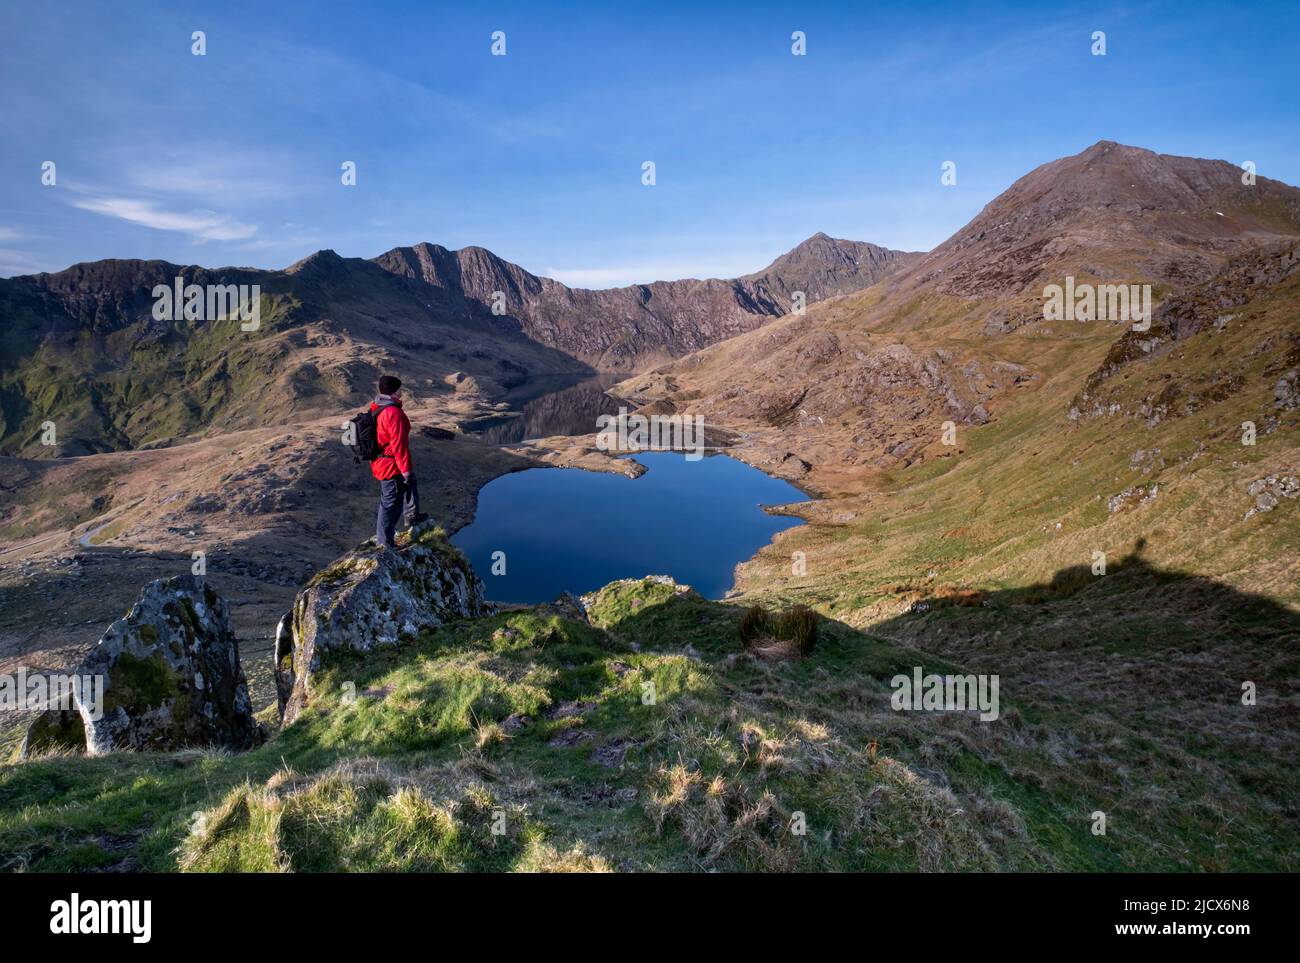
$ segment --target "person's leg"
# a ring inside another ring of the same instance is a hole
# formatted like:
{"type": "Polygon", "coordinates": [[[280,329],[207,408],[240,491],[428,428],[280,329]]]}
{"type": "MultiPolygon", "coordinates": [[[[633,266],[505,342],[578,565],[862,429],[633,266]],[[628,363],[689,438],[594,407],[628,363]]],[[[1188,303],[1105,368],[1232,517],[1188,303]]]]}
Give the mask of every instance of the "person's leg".
{"type": "Polygon", "coordinates": [[[381,546],[394,546],[395,531],[401,508],[401,497],[399,486],[401,481],[400,476],[395,479],[387,479],[380,482],[380,496],[376,527],[376,541],[381,546]]]}
{"type": "Polygon", "coordinates": [[[410,529],[410,520],[406,513],[405,508],[408,498],[407,489],[409,484],[399,475],[393,479],[396,485],[397,510],[399,515],[398,531],[405,532],[410,529]]]}
{"type": "Polygon", "coordinates": [[[416,478],[413,473],[409,480],[404,483],[403,515],[408,524],[413,524],[420,518],[418,487],[416,478]]]}

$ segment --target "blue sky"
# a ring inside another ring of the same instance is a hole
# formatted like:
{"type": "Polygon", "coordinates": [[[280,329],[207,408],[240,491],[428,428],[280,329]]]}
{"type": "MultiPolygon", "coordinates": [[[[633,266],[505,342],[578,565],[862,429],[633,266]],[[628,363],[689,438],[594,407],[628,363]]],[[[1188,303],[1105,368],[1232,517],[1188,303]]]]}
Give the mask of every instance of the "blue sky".
{"type": "Polygon", "coordinates": [[[942,242],[1020,174],[1106,138],[1165,152],[1256,163],[1259,174],[1300,185],[1300,5],[1289,3],[976,4],[748,3],[527,4],[186,2],[41,4],[3,0],[0,20],[0,277],[102,258],[161,258],[182,263],[283,267],[321,248],[369,258],[400,244],[482,245],[536,273],[591,288],[687,276],[729,276],[754,270],[816,231],[917,251],[942,242]],[[340,164],[357,163],[357,186],[342,186],[340,164]],[[1095,30],[1106,31],[1107,56],[1090,54],[1095,30]],[[190,53],[194,30],[206,32],[207,56],[190,53]],[[957,163],[957,185],[941,185],[941,164],[957,163]],[[491,56],[491,34],[505,31],[506,56],[491,56]],[[792,32],[806,33],[807,55],[791,55],[792,32]],[[56,162],[56,185],[41,185],[41,164],[56,162]],[[656,185],[641,184],[642,162],[656,163],[656,185]]]}

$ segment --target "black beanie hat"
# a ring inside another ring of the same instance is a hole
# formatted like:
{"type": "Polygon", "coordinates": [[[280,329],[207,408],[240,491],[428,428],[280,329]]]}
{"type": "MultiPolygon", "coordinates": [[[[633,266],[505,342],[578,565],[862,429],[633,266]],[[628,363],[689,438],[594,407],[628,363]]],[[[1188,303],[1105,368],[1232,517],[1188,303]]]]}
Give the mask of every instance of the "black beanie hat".
{"type": "Polygon", "coordinates": [[[379,378],[378,383],[379,394],[390,395],[401,387],[402,382],[397,377],[389,375],[384,375],[379,378]]]}

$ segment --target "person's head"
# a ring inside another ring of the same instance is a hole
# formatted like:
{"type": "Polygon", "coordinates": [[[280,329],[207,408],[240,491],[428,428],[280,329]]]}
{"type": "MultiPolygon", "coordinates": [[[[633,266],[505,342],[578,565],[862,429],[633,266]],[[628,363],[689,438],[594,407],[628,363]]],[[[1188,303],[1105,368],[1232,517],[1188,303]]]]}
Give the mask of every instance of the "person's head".
{"type": "Polygon", "coordinates": [[[396,398],[399,394],[402,382],[397,377],[389,375],[384,375],[379,378],[378,383],[378,389],[380,394],[396,398]]]}

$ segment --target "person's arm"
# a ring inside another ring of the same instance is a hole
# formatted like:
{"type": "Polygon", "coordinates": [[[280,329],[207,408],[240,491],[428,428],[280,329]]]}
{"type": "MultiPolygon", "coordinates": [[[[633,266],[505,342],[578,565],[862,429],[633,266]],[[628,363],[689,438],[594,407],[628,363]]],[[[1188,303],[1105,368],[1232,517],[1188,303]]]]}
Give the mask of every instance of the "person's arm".
{"type": "Polygon", "coordinates": [[[393,414],[390,419],[391,439],[388,448],[394,459],[395,466],[404,477],[408,477],[412,470],[412,466],[409,448],[409,420],[399,408],[391,407],[393,414]]]}

